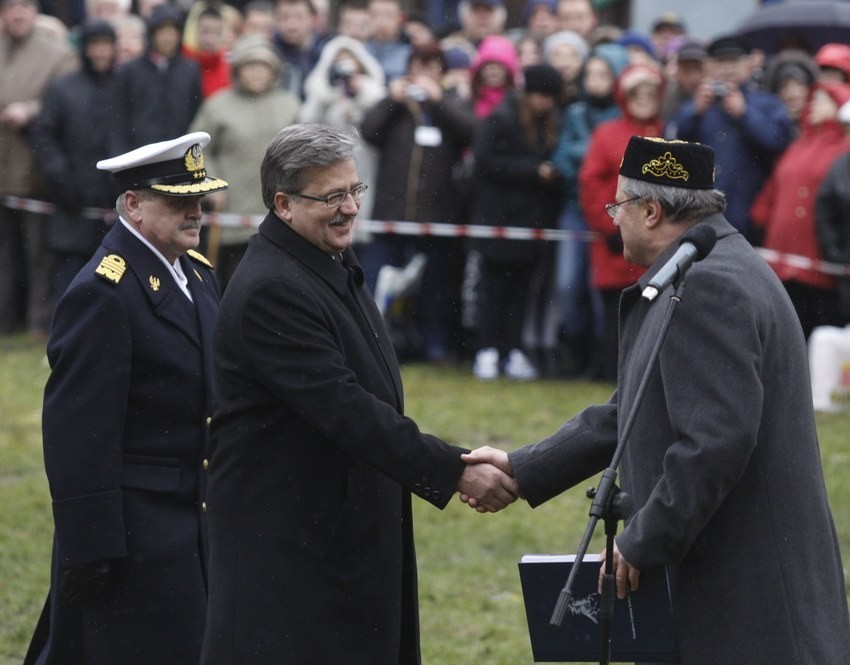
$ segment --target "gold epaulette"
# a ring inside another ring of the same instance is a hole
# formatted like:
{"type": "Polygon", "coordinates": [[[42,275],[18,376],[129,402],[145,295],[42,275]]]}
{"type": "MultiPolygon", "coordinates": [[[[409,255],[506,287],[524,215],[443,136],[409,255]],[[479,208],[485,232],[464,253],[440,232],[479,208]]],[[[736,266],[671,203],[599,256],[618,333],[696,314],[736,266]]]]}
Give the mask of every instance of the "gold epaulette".
{"type": "Polygon", "coordinates": [[[123,258],[115,254],[109,254],[103,258],[97,267],[95,273],[107,281],[118,284],[126,271],[126,263],[123,258]]]}
{"type": "Polygon", "coordinates": [[[191,258],[211,269],[215,268],[213,265],[205,256],[194,250],[190,249],[187,253],[191,258]]]}

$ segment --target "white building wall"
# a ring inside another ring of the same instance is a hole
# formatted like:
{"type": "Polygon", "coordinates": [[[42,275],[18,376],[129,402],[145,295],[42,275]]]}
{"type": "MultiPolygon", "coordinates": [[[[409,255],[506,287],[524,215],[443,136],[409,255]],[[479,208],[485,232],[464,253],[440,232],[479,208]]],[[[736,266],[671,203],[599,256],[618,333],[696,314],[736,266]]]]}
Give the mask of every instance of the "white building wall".
{"type": "Polygon", "coordinates": [[[741,23],[759,7],[759,0],[631,0],[631,27],[646,34],[650,32],[653,23],[662,13],[670,11],[677,13],[685,22],[690,36],[707,40],[719,35],[734,32],[741,23]]]}

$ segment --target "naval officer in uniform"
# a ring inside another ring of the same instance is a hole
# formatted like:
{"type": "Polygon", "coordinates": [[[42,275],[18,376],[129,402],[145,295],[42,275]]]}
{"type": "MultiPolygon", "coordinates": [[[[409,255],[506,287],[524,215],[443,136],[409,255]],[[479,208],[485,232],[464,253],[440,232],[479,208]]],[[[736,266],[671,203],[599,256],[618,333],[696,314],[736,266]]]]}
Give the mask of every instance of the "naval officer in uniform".
{"type": "Polygon", "coordinates": [[[198,662],[206,612],[206,540],[204,490],[207,470],[212,332],[220,294],[210,263],[196,251],[201,225],[201,197],[228,184],[205,174],[203,150],[211,136],[198,131],[173,140],[152,144],[98,163],[98,168],[112,172],[121,192],[116,205],[119,218],[87,265],[79,272],[57,306],[47,348],[51,374],[46,385],[43,409],[43,443],[55,525],[50,595],[25,662],[42,664],[107,665],[185,665],[198,662]]]}

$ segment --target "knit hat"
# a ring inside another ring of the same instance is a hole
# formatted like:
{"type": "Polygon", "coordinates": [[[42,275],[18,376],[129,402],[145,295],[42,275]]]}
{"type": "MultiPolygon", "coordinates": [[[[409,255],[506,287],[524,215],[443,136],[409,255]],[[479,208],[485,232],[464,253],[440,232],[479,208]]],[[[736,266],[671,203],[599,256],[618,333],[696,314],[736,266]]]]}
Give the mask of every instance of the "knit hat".
{"type": "Polygon", "coordinates": [[[589,50],[587,43],[578,33],[571,30],[562,30],[551,35],[545,39],[543,46],[543,51],[544,59],[548,61],[553,50],[559,46],[565,44],[573,47],[579,55],[583,61],[587,57],[589,50]]]}
{"type": "Polygon", "coordinates": [[[444,52],[447,70],[456,69],[469,69],[471,66],[471,59],[466,51],[459,47],[449,47],[444,52]]]}
{"type": "Polygon", "coordinates": [[[275,49],[267,39],[258,35],[248,35],[238,40],[234,45],[230,53],[230,62],[232,69],[237,70],[240,66],[253,62],[261,62],[269,65],[277,75],[281,72],[283,64],[275,49]]]}
{"type": "Polygon", "coordinates": [[[564,82],[559,72],[553,66],[546,64],[535,64],[527,67],[523,70],[524,88],[527,93],[538,93],[557,98],[559,98],[562,93],[564,82]]]}
{"type": "Polygon", "coordinates": [[[616,42],[626,48],[636,47],[641,49],[651,56],[655,57],[655,51],[652,43],[649,38],[641,33],[634,30],[628,29],[623,32],[621,36],[616,42]]]}
{"type": "Polygon", "coordinates": [[[557,13],[558,0],[527,0],[524,9],[524,20],[527,21],[536,10],[538,7],[545,7],[553,14],[557,13]]]}
{"type": "Polygon", "coordinates": [[[94,39],[101,38],[106,38],[114,42],[116,41],[116,34],[114,29],[110,23],[104,20],[98,19],[88,19],[82,25],[80,31],[80,43],[83,45],[94,39]]]}
{"type": "Polygon", "coordinates": [[[167,3],[156,6],[148,19],[148,32],[150,34],[167,24],[175,25],[181,31],[184,21],[184,15],[178,8],[167,3]]]}
{"type": "Polygon", "coordinates": [[[669,141],[659,138],[632,136],[629,141],[620,166],[619,174],[625,177],[661,185],[688,189],[709,190],[714,189],[715,174],[713,149],[706,145],[681,141],[669,141]]]}
{"type": "Polygon", "coordinates": [[[588,59],[597,58],[604,60],[608,65],[614,77],[617,78],[629,63],[628,53],[624,47],[618,44],[612,43],[603,43],[594,47],[589,54],[588,59]]]}
{"type": "Polygon", "coordinates": [[[648,83],[656,86],[660,88],[663,87],[665,81],[662,73],[657,67],[641,64],[633,64],[626,67],[621,73],[617,82],[617,92],[624,99],[634,88],[643,83],[648,83]]]}
{"type": "Polygon", "coordinates": [[[844,73],[846,79],[850,82],[850,46],[844,44],[830,43],[823,46],[818,50],[815,56],[815,61],[818,66],[836,69],[844,73]]]}

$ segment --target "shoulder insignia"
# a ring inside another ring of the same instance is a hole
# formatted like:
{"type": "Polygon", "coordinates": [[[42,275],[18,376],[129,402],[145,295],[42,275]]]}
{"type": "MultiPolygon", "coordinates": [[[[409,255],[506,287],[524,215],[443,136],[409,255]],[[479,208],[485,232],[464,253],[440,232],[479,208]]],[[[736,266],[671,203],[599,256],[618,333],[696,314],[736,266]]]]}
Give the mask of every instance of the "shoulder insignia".
{"type": "Polygon", "coordinates": [[[213,264],[204,256],[198,252],[190,249],[187,253],[191,258],[204,265],[211,269],[214,268],[213,264]]]}
{"type": "Polygon", "coordinates": [[[119,283],[126,269],[126,261],[121,257],[115,254],[111,254],[104,257],[96,268],[95,273],[108,281],[114,282],[115,284],[119,283]]]}

